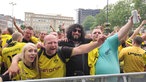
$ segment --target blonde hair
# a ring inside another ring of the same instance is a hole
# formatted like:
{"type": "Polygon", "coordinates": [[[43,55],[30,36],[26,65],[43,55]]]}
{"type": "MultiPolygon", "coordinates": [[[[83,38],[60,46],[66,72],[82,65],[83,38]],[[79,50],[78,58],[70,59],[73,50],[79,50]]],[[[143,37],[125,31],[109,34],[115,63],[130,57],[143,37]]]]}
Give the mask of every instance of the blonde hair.
{"type": "MultiPolygon", "coordinates": [[[[21,57],[22,57],[22,60],[24,64],[25,58],[24,57],[25,57],[25,53],[29,46],[30,47],[31,45],[32,47],[36,47],[37,48],[37,46],[34,44],[33,43],[26,43],[22,50],[21,57]]],[[[39,66],[38,66],[38,55],[36,57],[33,63],[32,64],[32,68],[35,69],[37,71],[39,79],[40,78],[40,71],[39,71],[39,66]]],[[[22,72],[24,72],[24,69],[22,68],[22,72]]],[[[22,67],[24,67],[22,66],[22,67]]]]}
{"type": "Polygon", "coordinates": [[[14,32],[12,35],[12,40],[14,41],[18,41],[19,38],[22,37],[22,34],[18,32],[14,32]]]}

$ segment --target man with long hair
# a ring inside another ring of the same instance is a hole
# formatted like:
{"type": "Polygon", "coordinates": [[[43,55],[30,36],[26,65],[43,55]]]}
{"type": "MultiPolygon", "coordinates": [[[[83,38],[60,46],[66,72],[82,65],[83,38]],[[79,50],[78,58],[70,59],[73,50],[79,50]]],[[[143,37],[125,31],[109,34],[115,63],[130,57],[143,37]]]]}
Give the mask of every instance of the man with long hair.
{"type": "MultiPolygon", "coordinates": [[[[66,71],[67,69],[66,73],[66,76],[72,76],[85,75],[89,75],[89,70],[88,61],[88,57],[87,52],[85,56],[84,54],[80,55],[72,56],[68,62],[66,64],[66,71]]],[[[85,34],[83,26],[79,24],[71,24],[73,25],[69,26],[66,32],[66,36],[68,40],[68,42],[64,41],[59,42],[59,46],[64,46],[75,47],[80,45],[83,44],[89,43],[91,40],[85,39],[85,34]]]]}

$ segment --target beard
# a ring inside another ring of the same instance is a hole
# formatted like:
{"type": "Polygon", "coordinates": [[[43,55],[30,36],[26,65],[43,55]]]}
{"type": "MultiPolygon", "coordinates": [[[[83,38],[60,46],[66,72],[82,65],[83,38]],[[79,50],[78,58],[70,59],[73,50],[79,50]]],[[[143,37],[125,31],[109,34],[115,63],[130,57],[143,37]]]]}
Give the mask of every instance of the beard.
{"type": "Polygon", "coordinates": [[[76,41],[80,41],[81,39],[81,37],[76,35],[77,36],[72,36],[71,40],[76,41]]]}

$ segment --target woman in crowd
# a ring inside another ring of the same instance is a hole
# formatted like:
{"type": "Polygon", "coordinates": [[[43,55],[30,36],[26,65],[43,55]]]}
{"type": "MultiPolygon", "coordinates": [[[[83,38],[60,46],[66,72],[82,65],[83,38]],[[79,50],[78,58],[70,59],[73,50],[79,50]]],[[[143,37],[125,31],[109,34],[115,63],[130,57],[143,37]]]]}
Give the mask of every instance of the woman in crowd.
{"type": "Polygon", "coordinates": [[[20,80],[35,79],[39,79],[40,77],[38,65],[38,61],[37,48],[35,44],[31,43],[27,43],[23,48],[22,52],[20,56],[22,57],[22,61],[19,61],[18,67],[19,65],[20,70],[19,74],[18,74],[14,77],[11,78],[7,75],[9,74],[4,74],[4,76],[2,76],[3,81],[8,80],[20,80]]]}

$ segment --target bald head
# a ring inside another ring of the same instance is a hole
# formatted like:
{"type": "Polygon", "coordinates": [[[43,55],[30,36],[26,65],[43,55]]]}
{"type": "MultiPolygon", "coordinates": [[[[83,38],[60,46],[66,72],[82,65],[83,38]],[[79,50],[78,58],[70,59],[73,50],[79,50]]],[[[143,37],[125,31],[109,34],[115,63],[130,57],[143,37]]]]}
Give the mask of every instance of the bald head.
{"type": "Polygon", "coordinates": [[[55,35],[49,34],[50,35],[46,35],[44,39],[44,43],[49,40],[49,41],[53,40],[57,40],[58,43],[58,39],[55,35]]]}
{"type": "Polygon", "coordinates": [[[51,34],[50,34],[46,36],[45,35],[44,42],[44,47],[46,51],[46,54],[50,56],[51,56],[56,53],[56,52],[58,48],[58,38],[55,36],[51,34]]]}
{"type": "Polygon", "coordinates": [[[58,37],[58,33],[56,32],[51,32],[49,33],[55,36],[58,37]]]}

